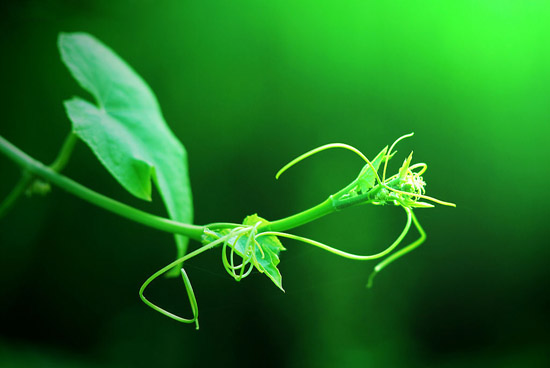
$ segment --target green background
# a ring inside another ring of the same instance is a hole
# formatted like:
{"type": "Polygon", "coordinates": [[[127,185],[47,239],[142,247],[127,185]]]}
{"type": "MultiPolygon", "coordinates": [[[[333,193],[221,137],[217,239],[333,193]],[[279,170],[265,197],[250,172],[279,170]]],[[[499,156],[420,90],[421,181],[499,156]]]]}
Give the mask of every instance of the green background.
{"type": "MultiPolygon", "coordinates": [[[[255,274],[237,284],[223,270],[219,249],[208,252],[186,263],[199,302],[201,330],[172,321],[148,308],[138,298],[138,288],[149,275],[172,260],[175,250],[172,237],[117,217],[55,188],[48,197],[24,199],[0,223],[0,367],[284,366],[293,367],[543,367],[550,365],[550,278],[547,216],[548,210],[550,107],[550,3],[546,1],[104,1],[34,1],[0,5],[0,80],[2,113],[0,134],[42,162],[51,162],[70,127],[61,102],[74,95],[85,96],[60,62],[56,46],[58,31],[91,32],[121,55],[148,82],[157,95],[168,123],[187,149],[197,222],[239,221],[253,212],[271,220],[284,217],[320,202],[353,179],[363,164],[349,152],[330,151],[304,162],[275,181],[274,173],[292,158],[319,145],[334,142],[353,144],[371,158],[400,135],[415,131],[415,136],[399,144],[392,172],[413,148],[415,162],[427,162],[428,195],[457,203],[456,209],[439,206],[415,211],[429,237],[421,248],[388,267],[377,277],[373,290],[364,288],[373,264],[342,259],[300,243],[284,241],[288,250],[280,257],[285,295],[263,275],[255,274]]],[[[395,207],[355,207],[293,231],[355,253],[373,253],[391,243],[404,225],[404,213],[395,207]]],[[[80,143],[64,173],[89,187],[153,213],[166,214],[157,193],[149,204],[131,197],[105,171],[86,146],[80,143]]],[[[185,294],[179,281],[156,282],[148,294],[162,304],[189,314],[185,294]]],[[[6,195],[19,177],[18,168],[0,156],[0,195],[6,195]]]]}

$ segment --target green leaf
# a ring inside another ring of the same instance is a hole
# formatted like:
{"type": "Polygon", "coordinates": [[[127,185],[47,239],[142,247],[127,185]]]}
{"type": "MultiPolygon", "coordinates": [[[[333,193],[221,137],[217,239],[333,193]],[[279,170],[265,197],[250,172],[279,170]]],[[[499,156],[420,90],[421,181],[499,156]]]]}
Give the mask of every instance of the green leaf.
{"type": "Polygon", "coordinates": [[[357,180],[358,184],[358,189],[363,193],[365,193],[373,187],[375,183],[376,177],[376,173],[379,169],[380,165],[386,157],[388,147],[386,146],[375,158],[375,159],[371,161],[372,165],[376,170],[376,172],[372,170],[372,167],[368,164],[365,165],[358,176],[357,180]]]}
{"type": "MultiPolygon", "coordinates": [[[[282,277],[277,267],[280,262],[279,256],[280,252],[286,250],[277,237],[269,235],[267,236],[256,237],[256,243],[254,249],[253,265],[258,271],[267,275],[273,282],[277,286],[284,292],[282,285],[282,277]]],[[[228,243],[241,258],[248,259],[247,250],[249,243],[250,232],[240,236],[229,237],[228,243]]],[[[243,225],[253,226],[260,222],[260,226],[269,222],[255,214],[245,218],[243,225]]],[[[220,232],[214,233],[215,237],[206,233],[203,237],[203,243],[208,243],[215,240],[230,233],[230,229],[225,229],[220,232]]]]}
{"type": "MultiPolygon", "coordinates": [[[[118,182],[133,195],[144,200],[151,200],[151,178],[159,191],[171,218],[184,223],[192,223],[193,217],[192,197],[188,175],[186,150],[169,128],[164,120],[155,96],[144,80],[114,52],[91,35],[84,33],[60,33],[58,40],[58,45],[62,60],[78,83],[95,98],[95,105],[77,96],[65,102],[65,107],[74,131],[91,149],[100,161],[118,182]]],[[[185,254],[188,239],[177,234],[178,257],[185,254]]]]}
{"type": "MultiPolygon", "coordinates": [[[[264,236],[256,238],[257,246],[255,249],[255,267],[261,272],[266,274],[273,282],[277,286],[284,292],[282,285],[282,277],[277,267],[280,262],[279,256],[280,252],[286,250],[279,240],[276,236],[264,236]]],[[[244,225],[255,225],[260,221],[260,226],[268,223],[268,221],[255,214],[250,216],[247,216],[243,222],[244,225]]],[[[235,248],[236,251],[244,253],[244,246],[246,246],[247,238],[245,238],[239,241],[235,248]]]]}
{"type": "Polygon", "coordinates": [[[399,179],[402,180],[407,176],[407,172],[410,165],[410,163],[412,159],[413,152],[411,152],[407,159],[406,158],[403,164],[399,170],[399,179]]]}
{"type": "MultiPolygon", "coordinates": [[[[254,247],[255,257],[254,265],[259,272],[266,274],[272,281],[272,282],[284,292],[282,285],[282,277],[277,267],[280,262],[279,257],[280,250],[285,250],[282,246],[277,237],[273,236],[263,236],[256,239],[257,241],[256,247],[254,247]]],[[[249,238],[247,233],[247,235],[241,237],[235,242],[235,238],[231,238],[229,242],[239,256],[244,257],[246,250],[246,246],[249,238]]]]}

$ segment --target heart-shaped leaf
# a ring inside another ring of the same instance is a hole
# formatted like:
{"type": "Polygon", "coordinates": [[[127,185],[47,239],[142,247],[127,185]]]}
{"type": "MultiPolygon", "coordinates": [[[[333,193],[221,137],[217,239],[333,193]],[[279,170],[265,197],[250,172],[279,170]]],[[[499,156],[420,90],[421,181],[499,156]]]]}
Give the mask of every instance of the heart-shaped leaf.
{"type": "MultiPolygon", "coordinates": [[[[187,166],[187,155],[184,147],[174,135],[165,122],[154,94],[142,78],[114,52],[91,35],[84,33],[61,33],[57,41],[62,60],[78,83],[96,99],[94,104],[76,96],[65,102],[65,108],[73,126],[73,131],[87,144],[105,167],[124,188],[137,197],[146,200],[151,200],[151,178],[159,191],[171,218],[184,223],[191,223],[193,218],[192,199],[187,166]]],[[[176,234],[179,258],[185,254],[188,238],[176,234]]]]}

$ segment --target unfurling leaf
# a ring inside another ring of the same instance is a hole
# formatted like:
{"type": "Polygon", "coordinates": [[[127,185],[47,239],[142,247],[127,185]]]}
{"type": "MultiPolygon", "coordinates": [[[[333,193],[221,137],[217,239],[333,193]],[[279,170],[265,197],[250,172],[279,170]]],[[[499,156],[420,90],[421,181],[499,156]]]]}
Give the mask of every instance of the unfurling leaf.
{"type": "MultiPolygon", "coordinates": [[[[280,252],[286,250],[277,237],[272,235],[258,236],[257,231],[258,227],[268,223],[268,221],[254,214],[245,218],[243,223],[244,227],[240,227],[234,230],[226,229],[216,232],[211,231],[207,232],[203,235],[203,243],[209,243],[223,237],[228,237],[227,244],[233,251],[243,259],[243,265],[238,268],[251,264],[261,273],[265,273],[277,287],[284,291],[282,284],[282,277],[277,267],[280,262],[279,257],[280,252]],[[245,227],[249,229],[242,233],[245,227]]],[[[232,276],[239,274],[228,270],[232,276]]]]}
{"type": "Polygon", "coordinates": [[[376,177],[376,173],[379,169],[380,165],[387,156],[387,151],[388,147],[386,146],[371,162],[376,171],[373,171],[371,166],[367,163],[362,169],[357,179],[358,188],[362,193],[366,193],[368,191],[374,186],[376,177]]]}

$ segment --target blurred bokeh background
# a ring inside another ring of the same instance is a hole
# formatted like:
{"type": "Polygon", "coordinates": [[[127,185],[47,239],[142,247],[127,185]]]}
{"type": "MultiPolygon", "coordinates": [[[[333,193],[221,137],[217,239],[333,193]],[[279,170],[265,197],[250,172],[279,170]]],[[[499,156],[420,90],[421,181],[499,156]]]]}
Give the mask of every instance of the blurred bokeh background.
{"type": "MultiPolygon", "coordinates": [[[[546,1],[174,1],[35,1],[0,4],[0,80],[2,116],[0,134],[39,160],[51,162],[70,127],[61,102],[73,95],[87,96],[70,77],[59,59],[55,41],[59,31],[87,31],[109,45],[142,75],[156,93],[168,123],[187,148],[197,223],[240,220],[255,212],[268,219],[282,218],[318,203],[353,179],[363,163],[350,152],[326,152],[295,167],[276,182],[273,174],[290,159],[318,145],[337,141],[354,145],[371,157],[400,135],[414,131],[416,136],[400,143],[392,171],[413,148],[415,162],[427,162],[428,195],[457,203],[457,209],[441,207],[416,211],[429,236],[424,246],[381,272],[371,291],[364,287],[374,264],[342,259],[300,243],[287,241],[280,266],[286,293],[282,293],[264,276],[257,273],[237,284],[223,270],[219,249],[203,254],[186,264],[199,302],[201,330],[172,321],[146,307],[137,296],[142,281],[173,258],[175,249],[171,236],[116,217],[56,188],[46,197],[24,198],[0,223],[0,367],[180,367],[219,366],[312,367],[550,367],[550,289],[548,212],[550,95],[550,4],[546,1]]],[[[396,238],[406,218],[400,209],[389,207],[358,207],[325,218],[293,231],[352,252],[374,253],[396,238]]],[[[150,212],[166,214],[157,194],[151,204],[130,197],[105,171],[84,144],[79,144],[64,173],[89,187],[150,212]]],[[[178,281],[164,280],[150,288],[151,299],[189,314],[185,293],[178,281]]],[[[0,156],[0,195],[6,195],[18,179],[19,169],[0,156]]]]}

